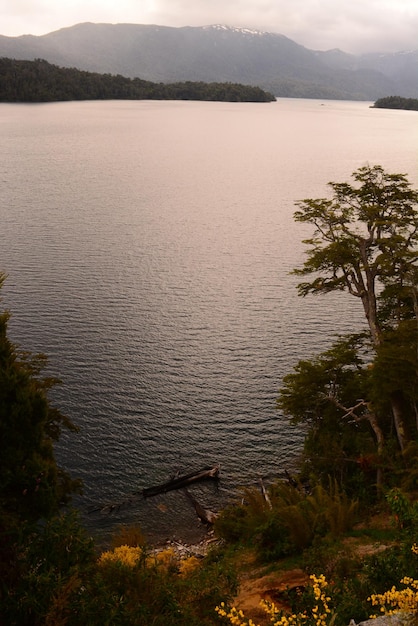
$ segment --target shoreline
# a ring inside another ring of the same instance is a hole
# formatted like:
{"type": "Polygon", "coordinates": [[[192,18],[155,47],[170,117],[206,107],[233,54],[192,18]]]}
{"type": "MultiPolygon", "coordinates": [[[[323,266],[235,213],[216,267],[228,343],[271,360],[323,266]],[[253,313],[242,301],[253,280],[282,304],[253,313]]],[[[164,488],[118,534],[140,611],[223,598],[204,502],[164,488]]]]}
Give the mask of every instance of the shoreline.
{"type": "Polygon", "coordinates": [[[151,551],[152,553],[157,554],[168,549],[172,549],[178,558],[187,558],[193,556],[200,558],[204,558],[212,547],[222,545],[223,541],[222,539],[216,537],[213,530],[210,530],[202,540],[196,543],[187,543],[181,540],[169,539],[165,542],[154,545],[155,546],[150,545],[151,551]]]}

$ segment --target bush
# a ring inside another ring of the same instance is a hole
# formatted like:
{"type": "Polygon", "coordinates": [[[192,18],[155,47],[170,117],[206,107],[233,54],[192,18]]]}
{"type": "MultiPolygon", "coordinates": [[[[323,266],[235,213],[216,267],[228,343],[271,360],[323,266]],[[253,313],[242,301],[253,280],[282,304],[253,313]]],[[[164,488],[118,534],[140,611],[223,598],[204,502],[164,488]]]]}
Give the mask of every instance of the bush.
{"type": "Polygon", "coordinates": [[[355,523],[358,507],[358,502],[347,497],[341,490],[336,482],[330,480],[328,491],[320,485],[315,486],[311,493],[307,494],[301,489],[282,483],[277,483],[270,488],[271,507],[256,489],[245,491],[245,502],[226,509],[221,514],[215,526],[216,533],[231,543],[246,542],[250,541],[262,559],[268,561],[292,554],[298,554],[311,545],[316,537],[323,537],[329,534],[336,537],[347,531],[355,523]]]}
{"type": "Polygon", "coordinates": [[[111,543],[113,548],[125,545],[133,547],[144,546],[146,542],[144,535],[140,526],[136,525],[121,525],[113,534],[111,543]]]}
{"type": "Polygon", "coordinates": [[[7,580],[7,588],[3,590],[0,614],[0,622],[13,626],[60,624],[70,610],[73,596],[77,595],[90,576],[95,564],[95,555],[93,543],[79,523],[75,512],[53,518],[48,522],[35,528],[26,527],[22,533],[20,542],[16,549],[18,555],[13,580],[7,580]]]}

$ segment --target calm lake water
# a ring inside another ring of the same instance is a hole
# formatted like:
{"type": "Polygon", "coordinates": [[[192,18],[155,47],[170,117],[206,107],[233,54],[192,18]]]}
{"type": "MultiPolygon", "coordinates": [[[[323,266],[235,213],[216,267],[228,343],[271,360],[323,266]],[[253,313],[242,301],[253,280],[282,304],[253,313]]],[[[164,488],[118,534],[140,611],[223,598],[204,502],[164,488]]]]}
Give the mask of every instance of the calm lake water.
{"type": "MultiPolygon", "coordinates": [[[[416,112],[370,109],[368,103],[283,99],[271,104],[128,101],[62,103],[35,105],[0,105],[1,160],[0,269],[8,274],[1,303],[11,310],[10,337],[24,348],[47,353],[50,373],[60,377],[64,384],[53,392],[53,400],[82,429],[79,435],[64,435],[56,452],[60,463],[85,482],[85,494],[76,503],[85,514],[89,506],[110,501],[120,502],[142,488],[164,481],[173,474],[220,462],[223,476],[218,486],[203,483],[192,488],[195,497],[214,511],[222,507],[242,485],[254,484],[261,476],[270,481],[295,465],[304,435],[276,410],[275,403],[282,378],[298,360],[325,348],[336,333],[343,333],[363,323],[359,303],[344,295],[299,299],[289,271],[303,262],[303,239],[311,230],[293,221],[294,203],[300,199],[327,195],[326,182],[348,180],[352,172],[364,164],[381,164],[391,173],[405,172],[416,187],[418,180],[417,160],[418,128],[416,112]]],[[[86,524],[99,535],[107,535],[117,524],[139,522],[152,539],[170,536],[193,538],[200,530],[193,510],[181,491],[145,500],[139,499],[112,516],[86,515],[86,524]]]]}

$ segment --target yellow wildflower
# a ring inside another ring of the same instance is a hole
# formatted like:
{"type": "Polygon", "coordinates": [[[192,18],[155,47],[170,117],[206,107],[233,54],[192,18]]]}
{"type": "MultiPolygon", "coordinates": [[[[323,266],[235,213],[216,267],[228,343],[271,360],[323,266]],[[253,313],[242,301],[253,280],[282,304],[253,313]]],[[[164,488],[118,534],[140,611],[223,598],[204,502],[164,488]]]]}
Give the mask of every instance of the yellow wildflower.
{"type": "MultiPolygon", "coordinates": [[[[404,612],[418,614],[418,580],[405,576],[400,582],[407,588],[399,590],[394,587],[382,594],[375,594],[367,598],[374,606],[380,606],[380,612],[386,614],[391,614],[399,612],[404,612]]],[[[418,554],[418,548],[415,542],[411,548],[414,554],[418,554]]],[[[370,617],[376,617],[375,615],[370,617]]]]}
{"type": "Polygon", "coordinates": [[[180,576],[185,577],[190,573],[197,569],[200,565],[199,559],[192,555],[191,557],[181,560],[179,564],[179,572],[180,576]]]}
{"type": "Polygon", "coordinates": [[[141,557],[142,551],[140,547],[133,547],[125,545],[117,547],[112,551],[106,551],[102,553],[98,560],[99,565],[105,565],[109,563],[120,563],[130,567],[134,567],[137,563],[141,557]]]}
{"type": "MultiPolygon", "coordinates": [[[[272,626],[307,626],[313,624],[316,626],[327,626],[328,620],[331,621],[331,611],[328,605],[330,598],[325,595],[325,589],[328,585],[324,575],[316,576],[312,575],[311,578],[316,604],[312,609],[310,615],[306,612],[288,615],[281,612],[273,603],[269,603],[263,600],[260,603],[266,614],[270,617],[272,626]]],[[[234,607],[227,611],[223,602],[216,610],[220,616],[226,617],[233,626],[256,626],[251,619],[246,620],[242,612],[234,607]]]]}

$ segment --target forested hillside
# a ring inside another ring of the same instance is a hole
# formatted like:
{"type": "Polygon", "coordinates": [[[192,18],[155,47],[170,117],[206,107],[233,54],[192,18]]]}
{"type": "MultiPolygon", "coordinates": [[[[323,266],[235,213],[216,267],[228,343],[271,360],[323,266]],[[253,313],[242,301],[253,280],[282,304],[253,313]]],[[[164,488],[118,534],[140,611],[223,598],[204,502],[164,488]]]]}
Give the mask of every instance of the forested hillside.
{"type": "Polygon", "coordinates": [[[240,102],[267,102],[275,100],[274,96],[257,87],[230,83],[209,83],[188,81],[169,84],[155,83],[137,78],[131,79],[120,75],[102,74],[78,70],[74,68],[61,68],[44,60],[26,61],[4,58],[0,58],[0,102],[37,102],[83,100],[130,99],[227,101],[240,102]]]}
{"type": "Polygon", "coordinates": [[[418,99],[412,98],[405,98],[398,96],[389,96],[377,100],[374,105],[374,108],[387,108],[394,109],[413,110],[418,111],[418,99]]]}
{"type": "Polygon", "coordinates": [[[356,56],[336,50],[324,52],[310,50],[281,34],[258,31],[219,24],[201,27],[184,27],[176,28],[159,25],[130,24],[82,23],[40,36],[24,35],[17,37],[0,36],[0,57],[30,60],[41,58],[62,67],[73,67],[92,72],[119,74],[132,78],[138,76],[148,81],[168,83],[183,81],[228,82],[258,86],[281,97],[314,98],[373,101],[386,95],[395,93],[405,97],[418,97],[417,75],[418,51],[356,56]]]}

